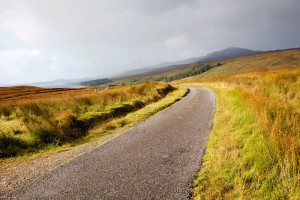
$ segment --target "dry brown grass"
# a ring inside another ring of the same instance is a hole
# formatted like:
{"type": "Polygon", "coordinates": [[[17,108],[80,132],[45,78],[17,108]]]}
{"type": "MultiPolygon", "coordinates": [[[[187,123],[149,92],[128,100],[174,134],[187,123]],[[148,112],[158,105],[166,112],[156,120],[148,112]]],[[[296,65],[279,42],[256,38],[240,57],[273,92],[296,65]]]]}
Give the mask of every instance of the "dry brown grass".
{"type": "Polygon", "coordinates": [[[0,103],[2,104],[14,102],[14,103],[18,103],[23,100],[39,100],[43,99],[45,100],[70,97],[79,97],[84,95],[96,93],[96,92],[100,91],[106,87],[88,88],[43,88],[31,86],[15,86],[13,87],[0,87],[0,103]]]}
{"type": "Polygon", "coordinates": [[[185,80],[184,83],[199,84],[203,84],[212,88],[217,92],[219,99],[219,104],[226,102],[221,111],[217,112],[216,121],[213,139],[214,143],[208,146],[208,152],[210,152],[204,163],[204,170],[200,173],[198,181],[195,191],[198,198],[214,193],[219,198],[223,198],[227,199],[241,197],[248,199],[276,199],[280,198],[291,199],[295,199],[300,198],[300,98],[299,90],[300,86],[300,68],[294,69],[283,69],[270,71],[242,73],[218,77],[196,78],[185,80]],[[230,142],[230,147],[225,151],[231,160],[223,154],[219,161],[219,168],[207,167],[205,163],[209,163],[213,165],[215,159],[230,142]],[[217,195],[214,191],[208,188],[216,188],[210,183],[217,183],[216,177],[222,186],[220,191],[217,195]],[[225,116],[226,110],[230,110],[230,114],[225,116]],[[226,118],[222,123],[222,116],[226,118]],[[221,190],[226,184],[228,187],[221,190]]]}
{"type": "MultiPolygon", "coordinates": [[[[175,88],[165,83],[154,83],[149,82],[133,86],[123,86],[113,87],[103,92],[93,92],[89,94],[80,94],[84,89],[74,90],[69,95],[62,98],[44,98],[44,95],[40,96],[40,93],[46,93],[49,97],[49,89],[21,88],[25,95],[11,102],[8,97],[0,106],[0,140],[0,156],[4,157],[17,155],[19,152],[34,151],[47,145],[60,145],[80,139],[87,135],[89,130],[102,123],[117,117],[123,116],[131,112],[141,108],[150,103],[158,101],[175,88]],[[80,95],[75,96],[79,91],[80,95]],[[35,92],[40,90],[44,92],[35,92]]],[[[5,94],[9,93],[18,94],[9,88],[5,94]]],[[[55,88],[53,92],[57,92],[55,88]]]]}
{"type": "MultiPolygon", "coordinates": [[[[235,73],[247,72],[256,71],[264,71],[278,69],[291,69],[300,67],[300,49],[295,49],[293,50],[287,50],[271,52],[267,52],[251,55],[219,61],[217,61],[222,63],[222,66],[214,68],[199,76],[206,77],[211,77],[215,76],[216,77],[225,75],[229,75],[235,73]]],[[[214,65],[218,62],[209,62],[208,64],[214,65]]]]}

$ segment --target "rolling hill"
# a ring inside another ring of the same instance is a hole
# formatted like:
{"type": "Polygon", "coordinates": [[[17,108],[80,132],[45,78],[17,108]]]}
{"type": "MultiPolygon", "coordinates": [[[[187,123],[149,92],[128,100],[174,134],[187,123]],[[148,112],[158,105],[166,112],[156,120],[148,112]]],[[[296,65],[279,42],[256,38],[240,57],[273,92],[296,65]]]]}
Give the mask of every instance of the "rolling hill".
{"type": "Polygon", "coordinates": [[[217,76],[230,74],[243,72],[258,71],[263,71],[282,68],[295,68],[300,67],[300,49],[290,49],[288,50],[284,50],[265,52],[257,54],[245,56],[237,58],[226,59],[219,61],[222,63],[222,67],[214,68],[209,71],[205,73],[201,74],[201,76],[207,76],[205,77],[213,76],[217,76]]]}
{"type": "Polygon", "coordinates": [[[216,51],[209,54],[197,61],[205,62],[210,61],[223,60],[221,59],[234,58],[249,55],[260,53],[262,52],[260,51],[256,51],[248,49],[243,48],[232,47],[228,48],[227,48],[220,51],[216,51]]]}
{"type": "Polygon", "coordinates": [[[259,53],[262,51],[256,51],[248,49],[235,47],[229,47],[231,48],[227,48],[220,51],[216,51],[206,55],[207,56],[202,56],[190,58],[183,60],[172,62],[164,62],[156,66],[142,69],[138,69],[129,71],[122,74],[114,78],[119,78],[130,77],[138,75],[145,75],[150,73],[152,74],[156,73],[160,73],[180,68],[185,65],[197,62],[204,62],[220,60],[224,59],[237,57],[259,53]]]}
{"type": "MultiPolygon", "coordinates": [[[[300,49],[290,49],[286,50],[271,51],[258,53],[251,52],[253,54],[237,57],[217,60],[211,61],[201,61],[190,64],[183,65],[174,67],[170,67],[164,68],[166,70],[155,71],[137,75],[115,79],[114,78],[114,82],[118,84],[129,84],[146,81],[172,81],[193,76],[207,77],[211,77],[223,75],[227,75],[236,73],[256,71],[263,71],[282,68],[295,68],[300,67],[300,49]]],[[[213,55],[222,55],[217,52],[211,54],[206,58],[209,59],[216,56],[213,55]]]]}

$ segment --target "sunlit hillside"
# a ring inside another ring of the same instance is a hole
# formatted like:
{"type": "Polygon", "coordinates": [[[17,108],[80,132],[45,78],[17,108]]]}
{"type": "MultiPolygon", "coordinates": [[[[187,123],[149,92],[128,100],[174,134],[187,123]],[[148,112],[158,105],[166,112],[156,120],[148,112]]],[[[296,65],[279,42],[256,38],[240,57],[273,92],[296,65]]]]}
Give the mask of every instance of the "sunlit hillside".
{"type": "Polygon", "coordinates": [[[290,69],[300,67],[300,49],[294,49],[292,50],[288,50],[269,52],[262,53],[236,58],[224,60],[221,61],[223,67],[217,67],[207,72],[202,74],[202,76],[210,77],[213,76],[217,76],[235,73],[254,71],[263,71],[273,69],[286,68],[290,69]]]}
{"type": "Polygon", "coordinates": [[[229,59],[212,61],[210,62],[198,62],[181,66],[176,69],[164,71],[164,72],[147,73],[147,74],[133,76],[120,78],[114,80],[113,84],[133,84],[146,81],[167,81],[167,82],[181,79],[186,78],[193,76],[210,77],[243,72],[256,71],[263,71],[272,69],[287,68],[295,68],[300,67],[300,49],[294,49],[290,50],[286,50],[261,53],[229,59]]]}

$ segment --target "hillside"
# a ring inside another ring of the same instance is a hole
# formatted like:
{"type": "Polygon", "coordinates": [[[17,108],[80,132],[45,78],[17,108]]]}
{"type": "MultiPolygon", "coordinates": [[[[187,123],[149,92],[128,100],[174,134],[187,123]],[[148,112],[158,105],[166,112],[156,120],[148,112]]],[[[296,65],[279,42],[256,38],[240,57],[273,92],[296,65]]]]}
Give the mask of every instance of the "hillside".
{"type": "Polygon", "coordinates": [[[188,64],[194,63],[201,62],[215,61],[230,58],[237,57],[259,53],[261,52],[248,49],[235,47],[229,47],[231,48],[227,48],[220,51],[216,51],[206,55],[207,56],[202,56],[190,58],[183,60],[171,62],[164,62],[156,66],[140,69],[132,70],[124,73],[116,77],[115,79],[121,79],[139,76],[143,76],[149,74],[156,74],[166,72],[173,70],[179,69],[188,64]]]}
{"type": "Polygon", "coordinates": [[[237,58],[226,59],[220,61],[223,67],[215,68],[207,72],[202,75],[207,77],[214,76],[225,75],[235,73],[255,71],[259,70],[262,71],[281,68],[293,68],[300,67],[300,49],[292,49],[290,50],[286,50],[269,52],[265,52],[261,53],[237,58]]]}
{"type": "Polygon", "coordinates": [[[113,81],[107,78],[103,78],[105,79],[99,79],[88,81],[84,81],[79,84],[82,86],[98,86],[110,83],[113,81]]]}
{"type": "Polygon", "coordinates": [[[177,68],[173,69],[168,68],[164,71],[151,72],[140,75],[136,75],[122,78],[114,79],[114,84],[130,84],[147,81],[172,81],[197,75],[203,77],[208,77],[224,75],[244,72],[257,71],[262,71],[274,69],[285,68],[295,68],[300,66],[300,49],[291,49],[289,50],[285,50],[266,52],[258,53],[250,55],[214,61],[202,62],[198,62],[190,64],[179,66],[177,68]]]}

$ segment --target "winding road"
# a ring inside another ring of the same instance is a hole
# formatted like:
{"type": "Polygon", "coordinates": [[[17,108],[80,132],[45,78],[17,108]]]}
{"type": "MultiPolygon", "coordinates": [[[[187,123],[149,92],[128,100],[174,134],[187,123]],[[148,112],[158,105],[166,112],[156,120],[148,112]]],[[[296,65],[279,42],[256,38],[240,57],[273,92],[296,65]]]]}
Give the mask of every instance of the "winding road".
{"type": "Polygon", "coordinates": [[[169,108],[155,115],[144,121],[139,123],[123,134],[88,153],[84,154],[44,175],[31,181],[12,192],[8,193],[1,197],[5,199],[113,199],[127,200],[144,199],[190,199],[190,189],[196,174],[199,169],[201,161],[212,126],[215,109],[215,96],[210,90],[198,87],[191,87],[189,94],[180,101],[169,108]]]}

